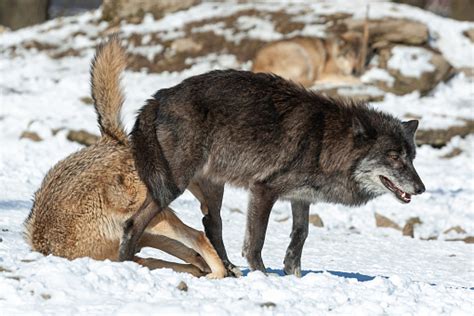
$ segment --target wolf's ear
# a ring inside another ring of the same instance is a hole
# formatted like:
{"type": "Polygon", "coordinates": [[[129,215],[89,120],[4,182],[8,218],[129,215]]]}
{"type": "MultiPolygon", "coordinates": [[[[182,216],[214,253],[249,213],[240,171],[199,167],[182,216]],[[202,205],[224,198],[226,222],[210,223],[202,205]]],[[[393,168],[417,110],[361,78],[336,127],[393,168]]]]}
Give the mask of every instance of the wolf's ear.
{"type": "Polygon", "coordinates": [[[352,126],[353,134],[354,138],[366,138],[370,135],[367,134],[369,134],[367,129],[362,122],[359,117],[354,116],[352,119],[352,126]]]}
{"type": "Polygon", "coordinates": [[[411,121],[402,122],[403,127],[408,134],[414,137],[414,136],[419,124],[419,121],[417,120],[409,120],[411,121]]]}

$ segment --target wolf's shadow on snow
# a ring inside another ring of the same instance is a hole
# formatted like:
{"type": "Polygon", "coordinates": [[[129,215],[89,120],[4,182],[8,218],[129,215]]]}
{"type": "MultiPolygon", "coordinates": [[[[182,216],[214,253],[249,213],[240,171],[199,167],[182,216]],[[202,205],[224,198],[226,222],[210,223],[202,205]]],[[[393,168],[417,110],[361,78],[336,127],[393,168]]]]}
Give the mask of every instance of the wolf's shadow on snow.
{"type": "MultiPolygon", "coordinates": [[[[320,270],[301,270],[302,277],[310,273],[314,273],[318,274],[326,272],[332,275],[348,279],[354,279],[360,282],[365,282],[370,281],[376,278],[376,276],[372,276],[359,273],[328,270],[324,271],[320,270]]],[[[271,274],[275,274],[279,276],[287,276],[282,269],[277,269],[267,268],[265,273],[271,274]]],[[[247,268],[241,270],[243,276],[247,276],[251,271],[247,268]]],[[[474,287],[449,287],[451,288],[455,288],[468,289],[474,292],[474,287]]],[[[432,286],[437,286],[437,283],[428,283],[432,286]]],[[[380,276],[381,278],[388,279],[388,276],[380,276]]]]}
{"type": "MultiPolygon", "coordinates": [[[[324,271],[320,270],[302,270],[301,273],[303,277],[309,273],[322,273],[326,272],[332,275],[349,279],[355,279],[359,282],[363,282],[370,281],[376,278],[373,276],[357,273],[328,270],[324,271]]],[[[276,274],[280,276],[286,276],[285,272],[281,269],[276,269],[268,268],[267,267],[266,272],[270,274],[276,274]]],[[[247,276],[249,272],[252,272],[247,268],[241,270],[243,275],[243,276],[247,276]]]]}

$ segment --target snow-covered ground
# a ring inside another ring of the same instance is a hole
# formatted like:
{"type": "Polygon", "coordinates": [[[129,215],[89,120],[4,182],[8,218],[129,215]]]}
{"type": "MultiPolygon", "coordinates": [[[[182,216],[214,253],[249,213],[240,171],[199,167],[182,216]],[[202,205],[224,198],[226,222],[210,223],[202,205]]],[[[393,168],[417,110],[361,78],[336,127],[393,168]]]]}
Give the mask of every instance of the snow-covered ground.
{"type": "MultiPolygon", "coordinates": [[[[32,252],[22,238],[22,224],[29,211],[32,196],[47,171],[54,163],[81,147],[66,139],[67,129],[83,129],[98,134],[94,109],[79,99],[89,95],[89,64],[96,41],[84,36],[72,43],[67,35],[78,30],[98,34],[107,24],[89,25],[88,21],[100,15],[96,12],[81,15],[75,23],[54,29],[56,21],[15,32],[0,35],[0,315],[108,315],[180,315],[184,314],[215,315],[316,315],[329,313],[370,315],[397,314],[431,315],[436,314],[471,315],[474,308],[474,249],[472,244],[444,240],[474,235],[474,136],[455,138],[444,148],[436,149],[426,146],[419,148],[415,164],[428,190],[407,205],[402,205],[387,195],[358,209],[326,204],[313,205],[311,211],[320,215],[324,223],[323,229],[311,225],[302,260],[304,277],[282,276],[282,262],[289,239],[291,224],[289,204],[278,202],[272,213],[263,254],[264,261],[273,274],[266,276],[259,272],[247,273],[245,261],[240,255],[244,231],[247,193],[235,188],[226,188],[222,213],[224,238],[230,259],[242,268],[246,275],[238,279],[209,280],[166,270],[150,271],[134,263],[117,263],[96,261],[86,258],[71,261],[32,252]],[[20,50],[13,57],[7,48],[22,42],[41,38],[56,44],[62,41],[76,48],[86,48],[81,56],[52,59],[42,52],[20,50]],[[398,230],[375,227],[374,212],[385,215],[402,226],[408,218],[418,216],[423,223],[415,227],[415,238],[403,237],[398,230]],[[39,142],[19,138],[24,130],[36,132],[43,140],[39,142]],[[466,234],[443,234],[445,230],[460,225],[466,234]],[[442,157],[458,148],[461,154],[449,159],[442,157]],[[182,280],[189,289],[183,292],[176,287],[182,280]],[[437,235],[437,240],[423,240],[437,235]]],[[[431,95],[421,98],[418,93],[402,96],[388,95],[374,106],[403,118],[412,115],[422,116],[421,127],[446,127],[474,117],[474,85],[472,79],[459,74],[446,83],[440,84],[431,95]]],[[[177,83],[189,76],[215,68],[241,67],[230,54],[194,60],[192,68],[178,73],[147,74],[143,72],[125,72],[124,83],[127,98],[123,116],[129,128],[133,123],[135,112],[154,91],[177,83]]],[[[440,18],[420,10],[398,5],[395,11],[387,4],[372,4],[371,11],[376,16],[405,16],[425,22],[437,36],[438,45],[450,62],[458,66],[474,66],[473,47],[466,44],[461,31],[474,25],[440,18]]],[[[184,21],[231,12],[206,3],[188,11],[169,15],[161,21],[147,20],[144,25],[124,25],[124,31],[178,27],[184,21]]],[[[171,205],[186,223],[202,230],[199,204],[188,192],[171,205]]],[[[335,7],[327,3],[313,5],[301,19],[310,21],[313,14],[335,11],[335,7]]],[[[362,15],[365,11],[359,0],[353,7],[347,5],[342,9],[362,15]]],[[[169,256],[147,248],[141,254],[174,260],[169,256]]],[[[242,19],[242,23],[261,24],[250,19],[242,19]]]]}

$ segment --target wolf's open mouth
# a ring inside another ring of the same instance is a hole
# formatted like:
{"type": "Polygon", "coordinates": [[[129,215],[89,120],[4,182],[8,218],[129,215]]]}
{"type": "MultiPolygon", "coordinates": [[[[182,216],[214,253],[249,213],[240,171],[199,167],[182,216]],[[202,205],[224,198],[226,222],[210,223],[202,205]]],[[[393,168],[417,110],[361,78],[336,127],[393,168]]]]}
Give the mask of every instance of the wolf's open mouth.
{"type": "Polygon", "coordinates": [[[389,190],[394,193],[397,198],[401,201],[405,203],[409,203],[411,200],[411,196],[410,194],[405,192],[399,188],[391,181],[387,178],[383,176],[380,175],[379,177],[384,186],[389,190]]]}

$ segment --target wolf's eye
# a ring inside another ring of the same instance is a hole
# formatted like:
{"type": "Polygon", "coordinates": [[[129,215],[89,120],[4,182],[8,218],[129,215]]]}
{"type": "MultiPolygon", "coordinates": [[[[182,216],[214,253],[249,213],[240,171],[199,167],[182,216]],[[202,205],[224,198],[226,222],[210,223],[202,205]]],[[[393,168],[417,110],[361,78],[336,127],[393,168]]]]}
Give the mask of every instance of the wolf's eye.
{"type": "Polygon", "coordinates": [[[400,157],[398,154],[392,153],[390,155],[389,153],[389,158],[395,161],[397,161],[401,158],[400,157]]]}

